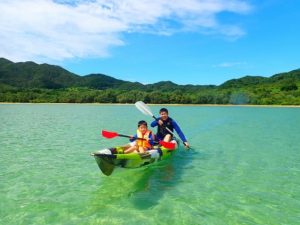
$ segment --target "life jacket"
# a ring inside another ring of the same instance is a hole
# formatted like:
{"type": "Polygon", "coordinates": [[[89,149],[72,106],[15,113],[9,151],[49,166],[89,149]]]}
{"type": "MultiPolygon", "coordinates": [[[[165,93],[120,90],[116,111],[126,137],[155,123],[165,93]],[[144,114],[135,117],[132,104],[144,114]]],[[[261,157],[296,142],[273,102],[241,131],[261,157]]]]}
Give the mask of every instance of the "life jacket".
{"type": "Polygon", "coordinates": [[[163,138],[168,134],[171,134],[169,135],[173,136],[173,134],[169,132],[166,128],[166,127],[173,132],[174,130],[173,124],[172,122],[172,118],[168,117],[168,119],[164,121],[162,120],[163,121],[163,125],[162,126],[158,125],[157,134],[158,137],[163,138]]]}
{"type": "MultiPolygon", "coordinates": [[[[148,141],[149,140],[141,140],[137,139],[136,142],[137,146],[140,146],[146,148],[150,148],[152,147],[148,141]]],[[[149,130],[147,130],[145,134],[141,134],[143,133],[138,130],[137,131],[137,138],[139,138],[148,139],[150,134],[151,134],[153,133],[149,130]]]]}

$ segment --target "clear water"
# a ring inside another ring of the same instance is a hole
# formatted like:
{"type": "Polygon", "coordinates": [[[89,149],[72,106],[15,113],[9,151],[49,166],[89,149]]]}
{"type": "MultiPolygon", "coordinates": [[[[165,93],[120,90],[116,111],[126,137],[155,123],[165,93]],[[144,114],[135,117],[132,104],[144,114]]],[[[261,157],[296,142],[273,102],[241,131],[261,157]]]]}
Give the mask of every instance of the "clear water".
{"type": "MultiPolygon", "coordinates": [[[[0,109],[0,224],[160,224],[300,224],[300,108],[236,107],[169,106],[170,114],[181,126],[194,150],[186,152],[182,147],[170,161],[145,168],[116,170],[110,178],[101,174],[90,152],[107,147],[126,143],[126,138],[105,139],[100,136],[100,130],[105,129],[129,135],[135,131],[137,120],[144,119],[150,122],[151,118],[143,115],[132,105],[93,105],[1,104],[0,109]]],[[[157,112],[161,106],[151,106],[152,112],[157,112]]]]}

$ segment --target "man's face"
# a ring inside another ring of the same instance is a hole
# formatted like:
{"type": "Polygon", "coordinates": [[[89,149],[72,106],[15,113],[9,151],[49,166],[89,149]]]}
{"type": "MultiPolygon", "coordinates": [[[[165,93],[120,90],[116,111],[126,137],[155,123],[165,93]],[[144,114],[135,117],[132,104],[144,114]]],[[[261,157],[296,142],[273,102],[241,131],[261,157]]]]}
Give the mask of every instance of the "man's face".
{"type": "Polygon", "coordinates": [[[168,113],[164,112],[162,112],[161,111],[160,116],[162,120],[167,120],[168,117],[168,113]]]}

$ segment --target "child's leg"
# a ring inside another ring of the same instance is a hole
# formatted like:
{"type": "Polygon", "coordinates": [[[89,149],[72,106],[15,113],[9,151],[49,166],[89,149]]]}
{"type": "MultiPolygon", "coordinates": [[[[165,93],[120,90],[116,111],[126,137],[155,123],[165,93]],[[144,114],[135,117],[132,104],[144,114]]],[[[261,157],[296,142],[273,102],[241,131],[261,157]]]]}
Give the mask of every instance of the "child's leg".
{"type": "Polygon", "coordinates": [[[132,146],[130,147],[124,151],[125,154],[133,152],[136,150],[137,150],[137,146],[132,146]]]}
{"type": "Polygon", "coordinates": [[[166,142],[170,142],[172,137],[170,136],[172,135],[168,134],[164,137],[164,141],[166,142]]]}
{"type": "Polygon", "coordinates": [[[145,153],[146,149],[145,148],[140,146],[138,150],[139,150],[140,153],[145,153]]]}

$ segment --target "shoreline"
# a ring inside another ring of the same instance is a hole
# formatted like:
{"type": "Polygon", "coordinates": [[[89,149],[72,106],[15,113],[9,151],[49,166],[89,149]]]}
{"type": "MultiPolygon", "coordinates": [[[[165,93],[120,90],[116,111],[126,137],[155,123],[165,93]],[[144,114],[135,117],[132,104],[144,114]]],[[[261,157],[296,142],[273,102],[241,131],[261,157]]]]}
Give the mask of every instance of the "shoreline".
{"type": "MultiPolygon", "coordinates": [[[[265,107],[284,108],[300,108],[300,105],[249,105],[243,104],[239,105],[227,104],[154,104],[150,103],[146,105],[160,106],[164,105],[169,106],[186,106],[205,107],[265,107]]],[[[0,105],[22,105],[20,104],[29,105],[35,105],[33,104],[42,105],[69,105],[67,104],[74,105],[121,105],[125,106],[134,105],[134,103],[27,103],[9,102],[0,102],[0,105]]]]}

